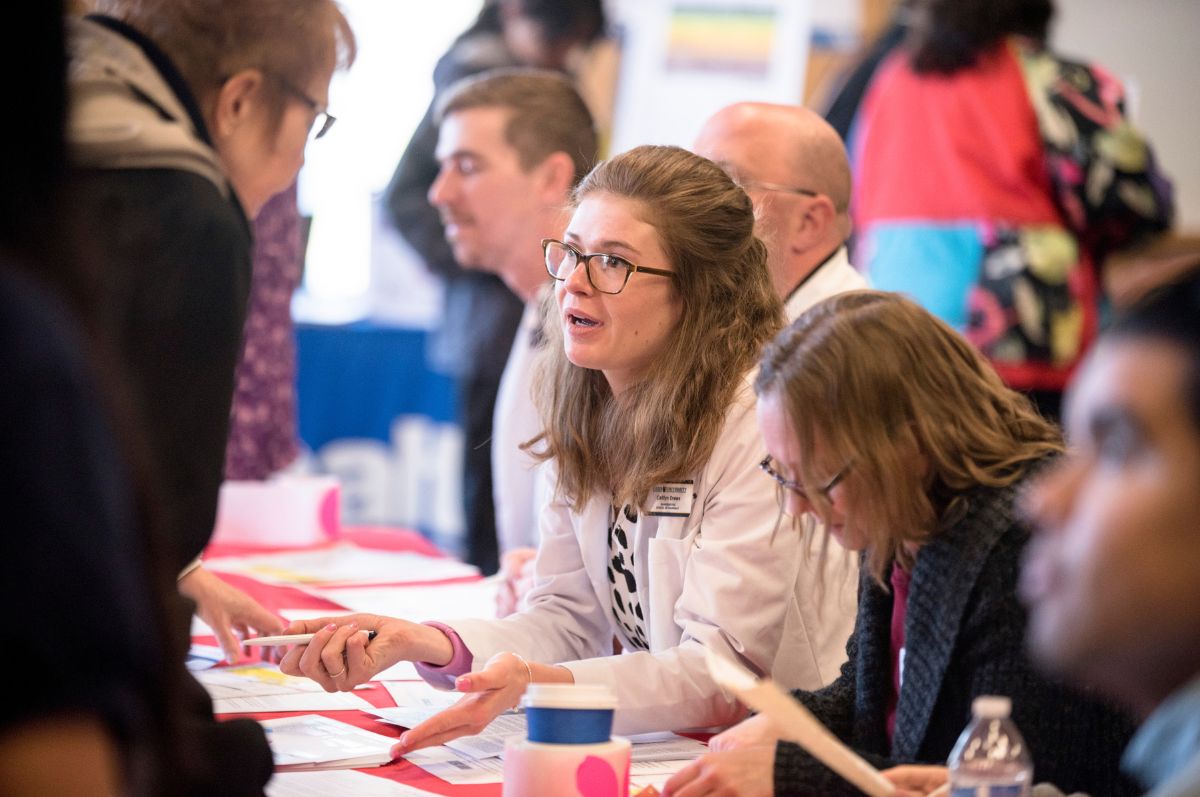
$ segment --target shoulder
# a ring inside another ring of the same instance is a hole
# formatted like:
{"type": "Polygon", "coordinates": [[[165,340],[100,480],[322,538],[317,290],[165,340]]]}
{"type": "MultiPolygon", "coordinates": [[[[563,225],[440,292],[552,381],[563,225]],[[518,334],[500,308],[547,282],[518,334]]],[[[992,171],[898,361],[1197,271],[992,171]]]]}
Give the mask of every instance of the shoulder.
{"type": "Polygon", "coordinates": [[[745,470],[754,466],[763,457],[763,446],[757,424],[756,399],[753,383],[757,372],[755,367],[740,378],[735,388],[733,396],[725,411],[721,428],[709,458],[708,479],[714,481],[723,478],[724,473],[736,476],[745,470]]]}
{"type": "Polygon", "coordinates": [[[249,221],[236,201],[223,195],[211,181],[190,171],[175,169],[89,169],[76,170],[73,186],[77,199],[86,205],[90,231],[105,240],[115,239],[130,242],[145,239],[186,242],[199,248],[191,251],[204,252],[245,249],[247,258],[252,238],[249,221]]]}

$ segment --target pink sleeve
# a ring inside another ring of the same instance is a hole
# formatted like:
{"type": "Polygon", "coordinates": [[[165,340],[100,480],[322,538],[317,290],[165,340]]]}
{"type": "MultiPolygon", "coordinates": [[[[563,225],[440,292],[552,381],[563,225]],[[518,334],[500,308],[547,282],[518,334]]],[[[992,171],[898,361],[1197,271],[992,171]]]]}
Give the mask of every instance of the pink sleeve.
{"type": "Polygon", "coordinates": [[[422,662],[414,662],[415,670],[426,682],[435,687],[447,690],[454,689],[456,677],[470,672],[473,662],[473,655],[457,633],[450,626],[431,620],[422,624],[438,629],[447,636],[452,646],[452,656],[449,662],[441,667],[422,662]]]}

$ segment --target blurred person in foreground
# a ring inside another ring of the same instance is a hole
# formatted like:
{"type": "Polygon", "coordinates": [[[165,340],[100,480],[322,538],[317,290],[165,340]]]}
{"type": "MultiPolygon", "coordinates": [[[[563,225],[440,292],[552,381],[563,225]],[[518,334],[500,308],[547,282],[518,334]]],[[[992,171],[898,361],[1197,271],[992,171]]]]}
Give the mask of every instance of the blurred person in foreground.
{"type": "Polygon", "coordinates": [[[851,227],[849,214],[851,175],[844,144],[834,129],[817,115],[804,107],[744,102],[725,107],[706,120],[692,149],[722,166],[750,195],[756,206],[756,232],[767,246],[772,281],[790,322],[820,300],[843,291],[866,288],[867,283],[849,262],[846,243],[851,227]]]}
{"type": "Polygon", "coordinates": [[[570,191],[595,164],[599,147],[593,119],[582,98],[564,75],[544,70],[510,68],[493,70],[456,82],[441,99],[438,110],[439,139],[436,154],[441,169],[429,192],[429,200],[443,219],[456,260],[464,266],[497,275],[525,303],[521,323],[504,367],[495,406],[491,460],[496,529],[505,577],[497,599],[498,616],[512,614],[531,581],[533,559],[538,543],[538,511],[550,498],[537,488],[537,461],[520,447],[543,431],[533,398],[533,366],[544,341],[542,306],[552,286],[540,246],[542,238],[561,239],[570,216],[570,191]]]}
{"type": "MultiPolygon", "coordinates": [[[[857,620],[840,678],[827,688],[793,693],[830,731],[875,766],[945,761],[971,714],[971,701],[979,695],[1007,694],[1038,771],[1071,787],[1114,796],[1131,793],[1117,771],[1120,751],[1132,734],[1132,721],[1097,696],[1039,673],[1023,647],[1026,617],[1017,595],[1017,566],[1030,534],[1016,512],[1020,492],[1062,451],[1061,432],[1036,412],[1027,398],[1005,387],[987,361],[956,332],[908,299],[892,293],[861,291],[839,294],[815,306],[777,336],[762,355],[757,381],[759,423],[768,454],[761,467],[777,484],[800,532],[813,533],[812,518],[820,518],[828,535],[862,556],[857,620]]],[[[849,797],[859,791],[795,744],[782,741],[771,723],[760,715],[713,738],[710,752],[670,779],[665,792],[672,797],[723,795],[849,797]]]]}
{"type": "Polygon", "coordinates": [[[494,573],[500,564],[493,500],[492,462],[493,414],[503,370],[524,310],[525,299],[514,294],[496,274],[481,269],[477,262],[458,262],[454,238],[472,235],[475,227],[488,221],[466,213],[458,216],[451,230],[445,227],[439,211],[431,203],[429,191],[442,168],[435,154],[440,132],[436,117],[439,98],[459,79],[494,68],[523,66],[567,72],[585,47],[604,32],[605,19],[601,0],[492,0],[484,5],[472,27],[459,36],[434,69],[435,97],[406,148],[385,193],[385,204],[394,224],[431,272],[445,279],[442,321],[432,335],[428,354],[433,368],[455,378],[459,421],[463,431],[462,485],[465,532],[464,557],[487,573],[494,573]]]}
{"type": "Polygon", "coordinates": [[[131,486],[138,471],[133,442],[121,438],[118,385],[94,333],[95,317],[64,186],[67,156],[63,138],[66,114],[65,43],[61,2],[36,3],[1,33],[0,63],[7,74],[21,74],[9,89],[9,100],[21,107],[21,123],[7,132],[0,159],[7,189],[0,197],[0,366],[5,386],[0,395],[0,494],[5,510],[0,556],[7,568],[0,585],[0,599],[12,618],[0,638],[5,648],[19,656],[19,668],[0,708],[0,793],[13,797],[41,795],[149,795],[169,793],[167,784],[187,757],[179,741],[176,687],[183,668],[168,669],[168,611],[165,597],[174,585],[153,534],[139,535],[131,486]]]}
{"type": "MultiPolygon", "coordinates": [[[[212,533],[228,435],[235,368],[240,350],[251,271],[250,221],[273,195],[290,185],[303,162],[306,143],[329,130],[328,87],[335,68],[353,61],[355,38],[332,0],[96,0],[93,15],[71,20],[69,79],[71,110],[68,134],[73,164],[70,189],[97,272],[95,286],[100,331],[121,364],[138,431],[147,448],[172,567],[178,574],[178,587],[214,631],[231,662],[242,655],[238,635],[279,631],[282,620],[202,567],[199,558],[212,533]]],[[[271,771],[271,759],[261,729],[253,722],[215,722],[207,694],[190,680],[191,731],[201,744],[178,789],[185,793],[259,793],[271,771]]],[[[191,635],[187,623],[180,622],[174,632],[184,641],[191,635]]]]}
{"type": "MultiPolygon", "coordinates": [[[[1200,524],[1193,509],[1200,478],[1200,274],[1194,274],[1147,296],[1108,331],[1087,359],[1068,393],[1066,427],[1073,447],[1063,461],[1036,482],[1024,505],[1038,532],[1025,560],[1021,582],[1023,596],[1030,608],[1029,645],[1046,667],[1091,683],[1122,700],[1144,719],[1123,757],[1122,767],[1150,790],[1149,797],[1195,797],[1200,794],[1200,568],[1200,524]]],[[[887,775],[909,790],[924,793],[947,781],[944,767],[895,769],[887,775]]],[[[1056,792],[1044,783],[1035,793],[1048,796],[1056,792]]]]}

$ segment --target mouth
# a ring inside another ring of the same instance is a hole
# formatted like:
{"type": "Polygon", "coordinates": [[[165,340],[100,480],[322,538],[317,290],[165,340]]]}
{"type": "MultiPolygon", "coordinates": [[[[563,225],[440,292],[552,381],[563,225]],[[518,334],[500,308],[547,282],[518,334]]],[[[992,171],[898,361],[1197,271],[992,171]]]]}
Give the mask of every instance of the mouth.
{"type": "Polygon", "coordinates": [[[572,328],[588,329],[600,326],[600,322],[596,319],[586,314],[574,310],[564,311],[564,319],[567,325],[572,328]]]}
{"type": "Polygon", "coordinates": [[[1023,562],[1017,587],[1018,596],[1027,607],[1032,608],[1051,597],[1057,590],[1061,577],[1059,568],[1043,550],[1035,543],[1027,552],[1023,562]]]}

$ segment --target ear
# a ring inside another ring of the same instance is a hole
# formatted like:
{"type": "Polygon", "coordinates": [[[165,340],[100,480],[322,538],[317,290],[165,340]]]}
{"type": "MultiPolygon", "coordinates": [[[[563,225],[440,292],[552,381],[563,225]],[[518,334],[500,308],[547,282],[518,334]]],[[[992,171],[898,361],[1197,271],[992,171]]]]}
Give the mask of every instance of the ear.
{"type": "Polygon", "coordinates": [[[213,135],[227,137],[244,124],[252,115],[256,108],[264,80],[263,74],[258,69],[245,69],[236,73],[225,81],[217,92],[211,122],[213,135]]]}
{"type": "Polygon", "coordinates": [[[822,194],[811,198],[806,204],[803,212],[795,215],[790,229],[789,243],[794,250],[805,251],[829,238],[829,229],[838,224],[838,213],[830,198],[822,194]]]}
{"type": "Polygon", "coordinates": [[[556,204],[561,204],[563,199],[570,191],[574,183],[575,173],[575,164],[570,155],[561,151],[550,154],[541,164],[536,167],[539,186],[545,201],[556,204]]]}

